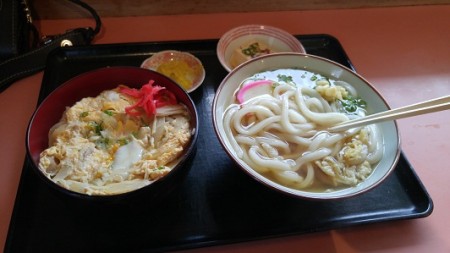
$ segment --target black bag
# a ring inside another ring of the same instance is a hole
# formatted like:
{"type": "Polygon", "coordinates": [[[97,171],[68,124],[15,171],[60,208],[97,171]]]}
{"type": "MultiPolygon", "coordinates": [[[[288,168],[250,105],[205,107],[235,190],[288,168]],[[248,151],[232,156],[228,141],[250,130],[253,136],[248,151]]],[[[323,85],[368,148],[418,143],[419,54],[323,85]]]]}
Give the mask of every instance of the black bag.
{"type": "Polygon", "coordinates": [[[80,0],[68,0],[80,6],[90,12],[96,23],[95,28],[87,27],[73,29],[57,35],[46,36],[39,40],[39,34],[32,22],[31,10],[26,0],[0,0],[0,92],[17,80],[35,73],[44,69],[47,56],[49,52],[58,47],[65,46],[89,45],[97,33],[99,33],[101,26],[101,19],[93,8],[80,0]]]}
{"type": "Polygon", "coordinates": [[[35,28],[32,24],[31,11],[25,3],[17,0],[0,0],[0,62],[27,51],[34,46],[36,46],[35,42],[37,38],[37,32],[35,28]]]}

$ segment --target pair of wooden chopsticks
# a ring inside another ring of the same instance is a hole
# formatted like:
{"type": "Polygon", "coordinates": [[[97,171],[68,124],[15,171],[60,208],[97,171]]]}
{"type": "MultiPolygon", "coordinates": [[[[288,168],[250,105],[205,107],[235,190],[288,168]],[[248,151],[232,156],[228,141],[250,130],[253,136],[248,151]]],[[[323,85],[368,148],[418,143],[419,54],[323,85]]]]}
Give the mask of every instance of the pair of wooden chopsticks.
{"type": "Polygon", "coordinates": [[[329,128],[328,130],[333,132],[342,131],[352,128],[367,125],[384,121],[392,120],[415,116],[450,109],[450,94],[439,98],[433,99],[418,103],[394,109],[382,112],[377,113],[364,117],[343,122],[329,128]]]}

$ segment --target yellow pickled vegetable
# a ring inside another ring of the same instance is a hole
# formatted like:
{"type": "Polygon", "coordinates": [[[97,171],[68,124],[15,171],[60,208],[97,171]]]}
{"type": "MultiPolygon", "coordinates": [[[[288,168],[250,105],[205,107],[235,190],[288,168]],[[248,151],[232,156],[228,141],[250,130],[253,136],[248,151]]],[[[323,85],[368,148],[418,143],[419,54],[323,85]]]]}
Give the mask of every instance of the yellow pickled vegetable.
{"type": "Polygon", "coordinates": [[[162,63],[157,69],[157,71],[169,77],[179,84],[183,88],[186,90],[192,86],[194,82],[196,77],[200,74],[201,70],[198,66],[190,66],[184,61],[175,59],[167,62],[162,63]]]}

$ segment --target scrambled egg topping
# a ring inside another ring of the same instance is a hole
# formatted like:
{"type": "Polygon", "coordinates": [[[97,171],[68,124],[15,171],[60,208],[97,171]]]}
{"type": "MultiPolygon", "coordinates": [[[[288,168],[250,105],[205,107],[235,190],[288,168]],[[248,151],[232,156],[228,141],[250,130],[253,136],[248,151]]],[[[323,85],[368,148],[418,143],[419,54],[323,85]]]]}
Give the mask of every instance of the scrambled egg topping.
{"type": "Polygon", "coordinates": [[[171,169],[191,139],[190,118],[188,110],[181,104],[167,106],[158,109],[156,115],[150,118],[144,115],[138,117],[125,114],[125,108],[136,102],[134,98],[120,93],[116,89],[103,92],[95,98],[88,97],[81,100],[66,110],[61,120],[49,131],[49,147],[41,153],[39,166],[45,175],[60,185],[71,190],[91,195],[108,195],[126,192],[145,186],[169,173],[171,169]]]}
{"type": "MultiPolygon", "coordinates": [[[[363,129],[353,136],[348,137],[344,142],[342,148],[337,157],[329,156],[315,162],[315,163],[326,176],[324,179],[330,184],[334,186],[340,185],[340,184],[352,186],[356,185],[366,179],[372,173],[372,168],[367,159],[369,139],[367,130],[363,129]]],[[[331,103],[337,100],[343,100],[349,96],[348,91],[342,86],[331,85],[327,79],[316,80],[316,91],[327,101],[331,103]]]]}
{"type": "Polygon", "coordinates": [[[348,138],[344,143],[343,147],[337,156],[337,159],[331,156],[327,156],[321,160],[314,162],[327,176],[328,183],[335,186],[341,184],[353,186],[365,180],[372,172],[372,168],[370,164],[367,160],[369,139],[367,129],[363,129],[354,136],[348,138]]]}
{"type": "Polygon", "coordinates": [[[323,80],[318,80],[316,83],[316,88],[315,88],[320,95],[326,100],[329,102],[334,102],[336,99],[341,100],[346,97],[348,96],[348,92],[344,87],[340,86],[331,86],[328,80],[322,79],[323,80]]]}

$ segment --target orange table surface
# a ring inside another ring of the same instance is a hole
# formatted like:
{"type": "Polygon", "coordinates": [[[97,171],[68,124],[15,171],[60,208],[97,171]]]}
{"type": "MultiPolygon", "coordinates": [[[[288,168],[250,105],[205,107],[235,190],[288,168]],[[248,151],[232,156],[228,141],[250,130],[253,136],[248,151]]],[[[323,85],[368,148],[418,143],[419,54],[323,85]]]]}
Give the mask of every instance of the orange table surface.
{"type": "MultiPolygon", "coordinates": [[[[97,44],[110,43],[164,41],[218,38],[225,32],[238,25],[254,23],[276,26],[294,34],[329,34],[337,38],[341,43],[356,69],[364,77],[383,95],[392,108],[450,94],[450,5],[362,9],[250,13],[233,13],[138,17],[103,18],[103,30],[93,43],[97,44]]],[[[309,234],[253,241],[249,242],[195,249],[191,252],[298,252],[302,251],[325,252],[408,252],[450,252],[450,199],[449,195],[450,189],[450,110],[398,120],[401,136],[403,152],[414,168],[434,202],[434,210],[430,216],[424,218],[380,223],[309,234]]],[[[0,159],[1,163],[0,190],[0,247],[5,243],[25,155],[25,134],[28,122],[35,108],[42,79],[42,72],[17,82],[0,94],[0,159]]],[[[73,27],[93,25],[91,19],[75,20],[42,20],[38,24],[43,34],[56,34],[73,27]]]]}

